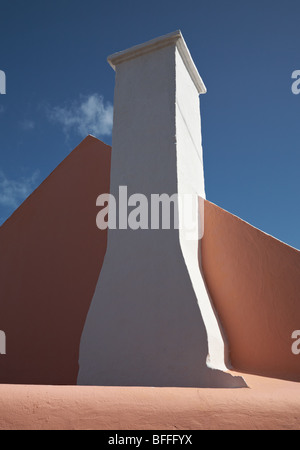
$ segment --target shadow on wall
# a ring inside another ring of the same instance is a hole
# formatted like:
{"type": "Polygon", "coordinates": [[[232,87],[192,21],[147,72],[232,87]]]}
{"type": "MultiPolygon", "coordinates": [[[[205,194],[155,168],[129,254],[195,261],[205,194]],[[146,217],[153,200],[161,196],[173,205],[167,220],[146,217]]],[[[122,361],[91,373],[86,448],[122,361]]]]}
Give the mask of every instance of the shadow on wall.
{"type": "Polygon", "coordinates": [[[76,384],[80,337],[102,265],[106,249],[107,233],[96,228],[96,199],[100,193],[108,192],[109,186],[111,148],[89,135],[55,170],[20,207],[0,229],[0,329],[6,331],[6,355],[0,356],[0,383],[21,384],[76,384]]]}
{"type": "Polygon", "coordinates": [[[209,202],[205,200],[205,231],[201,246],[203,272],[210,293],[227,337],[229,345],[231,362],[235,371],[295,381],[300,381],[300,356],[293,354],[291,337],[294,330],[298,330],[300,322],[300,252],[277,240],[209,202]]]}

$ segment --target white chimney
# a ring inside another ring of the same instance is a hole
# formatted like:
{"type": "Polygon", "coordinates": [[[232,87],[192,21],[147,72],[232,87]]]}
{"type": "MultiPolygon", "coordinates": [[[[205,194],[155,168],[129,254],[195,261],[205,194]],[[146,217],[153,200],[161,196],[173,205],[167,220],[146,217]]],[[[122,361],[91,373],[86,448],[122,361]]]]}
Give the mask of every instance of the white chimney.
{"type": "MultiPolygon", "coordinates": [[[[186,229],[126,229],[126,215],[133,209],[119,198],[116,229],[109,229],[107,252],[81,340],[79,384],[101,385],[171,386],[236,387],[242,384],[240,378],[221,372],[226,371],[227,351],[222,331],[210,301],[199,266],[198,250],[203,228],[203,201],[205,197],[199,97],[206,89],[179,30],[167,35],[109,57],[108,61],[116,72],[111,173],[111,194],[118,200],[121,186],[127,196],[142,194],[150,201],[152,194],[189,195],[197,205],[197,229],[200,234],[189,236],[186,229]]],[[[110,203],[110,218],[115,217],[113,209],[116,204],[110,203]]],[[[182,222],[183,206],[179,201],[179,217],[182,222]]]]}

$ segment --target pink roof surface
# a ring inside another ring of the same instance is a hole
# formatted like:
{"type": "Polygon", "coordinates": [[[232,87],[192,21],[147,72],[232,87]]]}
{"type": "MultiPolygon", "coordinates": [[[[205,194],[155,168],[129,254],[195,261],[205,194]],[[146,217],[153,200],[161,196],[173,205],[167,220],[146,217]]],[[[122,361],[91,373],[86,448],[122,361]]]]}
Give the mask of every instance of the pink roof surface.
{"type": "Polygon", "coordinates": [[[232,365],[236,372],[243,373],[249,388],[225,389],[102,387],[76,386],[80,337],[105,255],[107,235],[96,227],[96,197],[102,193],[109,192],[110,164],[110,148],[90,135],[75,149],[23,204],[0,229],[0,296],[1,318],[0,326],[7,334],[7,354],[0,358],[0,429],[300,429],[300,383],[300,357],[291,352],[291,333],[300,327],[300,252],[276,240],[209,202],[205,202],[205,229],[201,245],[203,272],[215,307],[228,340],[232,365]]]}

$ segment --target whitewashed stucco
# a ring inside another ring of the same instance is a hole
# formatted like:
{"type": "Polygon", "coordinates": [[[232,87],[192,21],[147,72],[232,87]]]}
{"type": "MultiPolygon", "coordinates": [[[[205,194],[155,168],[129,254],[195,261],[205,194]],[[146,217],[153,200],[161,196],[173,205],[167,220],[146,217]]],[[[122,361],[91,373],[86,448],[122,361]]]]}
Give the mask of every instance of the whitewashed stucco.
{"type": "MultiPolygon", "coordinates": [[[[107,252],[81,340],[78,384],[95,385],[238,387],[241,383],[240,378],[226,374],[224,341],[199,269],[198,258],[198,239],[186,239],[185,230],[117,229],[109,230],[107,252]],[[208,367],[206,362],[209,353],[208,367]]],[[[141,193],[149,197],[154,194],[192,193],[197,201],[198,196],[205,197],[199,100],[199,93],[207,91],[190,56],[180,32],[176,32],[108,58],[116,71],[111,174],[111,194],[118,198],[119,186],[128,186],[128,194],[141,193]]]]}
{"type": "MultiPolygon", "coordinates": [[[[178,193],[183,194],[188,193],[195,198],[195,202],[199,205],[198,216],[199,223],[198,227],[199,231],[198,235],[199,241],[204,233],[204,208],[203,201],[206,197],[205,189],[201,125],[199,93],[184,63],[177,46],[175,58],[176,64],[176,139],[177,161],[178,193]]],[[[183,254],[189,273],[208,335],[208,354],[207,363],[211,368],[225,370],[228,357],[223,335],[201,273],[199,269],[199,244],[198,239],[187,239],[184,233],[180,229],[180,241],[183,254]]]]}

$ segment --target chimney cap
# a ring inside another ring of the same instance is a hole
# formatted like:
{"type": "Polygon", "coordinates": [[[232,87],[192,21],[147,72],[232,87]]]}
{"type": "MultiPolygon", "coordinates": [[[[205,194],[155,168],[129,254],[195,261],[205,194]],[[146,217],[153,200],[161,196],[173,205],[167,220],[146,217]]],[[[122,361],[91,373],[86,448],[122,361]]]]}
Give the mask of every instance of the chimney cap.
{"type": "Polygon", "coordinates": [[[134,46],[126,50],[115,53],[107,58],[109,65],[115,70],[116,66],[124,62],[141,56],[171,45],[176,45],[177,48],[190,75],[197,89],[199,94],[203,94],[207,92],[207,90],[199,73],[192,58],[184,39],[180,30],[176,31],[141,44],[134,46]]]}

